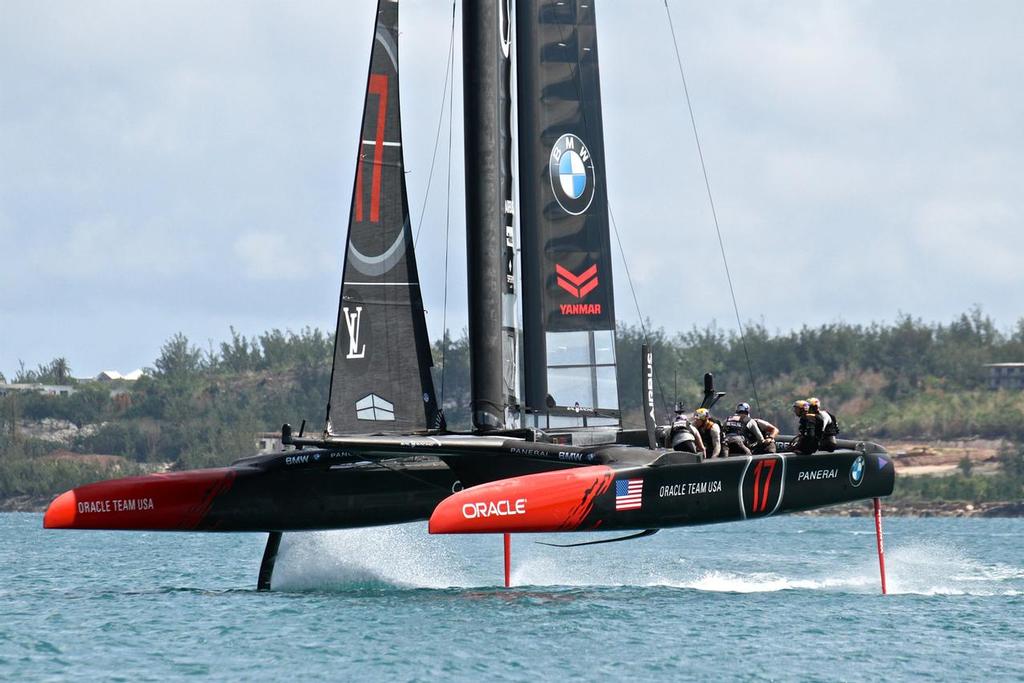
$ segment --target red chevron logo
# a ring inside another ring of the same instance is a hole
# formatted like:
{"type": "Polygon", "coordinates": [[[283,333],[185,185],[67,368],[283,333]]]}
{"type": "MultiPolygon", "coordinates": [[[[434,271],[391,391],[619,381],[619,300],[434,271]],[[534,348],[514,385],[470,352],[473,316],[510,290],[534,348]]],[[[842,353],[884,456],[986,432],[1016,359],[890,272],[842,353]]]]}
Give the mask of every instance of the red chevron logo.
{"type": "Polygon", "coordinates": [[[596,263],[577,276],[570,271],[559,264],[556,264],[557,285],[572,295],[576,298],[581,299],[598,286],[599,282],[597,277],[598,267],[596,263]]]}

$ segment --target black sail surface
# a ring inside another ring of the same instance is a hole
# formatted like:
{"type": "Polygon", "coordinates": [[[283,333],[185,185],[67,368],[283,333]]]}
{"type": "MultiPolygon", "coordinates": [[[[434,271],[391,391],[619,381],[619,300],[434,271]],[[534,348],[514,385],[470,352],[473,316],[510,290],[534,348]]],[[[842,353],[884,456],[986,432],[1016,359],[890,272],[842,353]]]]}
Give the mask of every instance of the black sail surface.
{"type": "Polygon", "coordinates": [[[587,426],[617,423],[619,414],[614,352],[615,325],[594,0],[521,0],[516,4],[521,230],[522,245],[525,400],[530,413],[546,415],[542,421],[535,417],[538,426],[587,426]]]}
{"type": "Polygon", "coordinates": [[[344,266],[328,409],[327,433],[333,434],[413,431],[436,426],[437,404],[430,372],[432,363],[410,227],[403,158],[399,100],[398,61],[398,1],[380,0],[365,99],[344,266]]]}

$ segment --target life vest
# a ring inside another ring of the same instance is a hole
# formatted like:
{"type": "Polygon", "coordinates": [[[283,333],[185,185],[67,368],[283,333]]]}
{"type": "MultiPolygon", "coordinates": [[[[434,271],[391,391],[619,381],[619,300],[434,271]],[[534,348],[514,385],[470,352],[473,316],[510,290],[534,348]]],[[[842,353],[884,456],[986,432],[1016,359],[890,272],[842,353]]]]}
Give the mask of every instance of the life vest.
{"type": "Polygon", "coordinates": [[[809,413],[799,416],[799,423],[798,432],[800,436],[813,437],[817,437],[817,416],[809,413]]]}
{"type": "Polygon", "coordinates": [[[745,436],[749,430],[749,424],[750,420],[749,416],[745,421],[739,414],[732,414],[725,422],[723,431],[728,436],[745,436]]]}
{"type": "Polygon", "coordinates": [[[827,436],[834,436],[839,434],[840,430],[837,418],[834,414],[824,410],[820,410],[820,415],[826,420],[823,429],[823,434],[827,436]]]}

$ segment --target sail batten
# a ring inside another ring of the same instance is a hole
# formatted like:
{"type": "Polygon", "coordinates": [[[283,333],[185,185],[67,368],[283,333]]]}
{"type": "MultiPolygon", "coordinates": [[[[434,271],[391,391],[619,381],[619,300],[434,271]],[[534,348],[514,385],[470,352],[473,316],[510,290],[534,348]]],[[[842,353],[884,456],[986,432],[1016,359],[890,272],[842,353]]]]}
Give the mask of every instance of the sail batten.
{"type": "Polygon", "coordinates": [[[338,312],[326,431],[331,435],[377,432],[411,432],[437,426],[438,408],[430,370],[432,364],[413,244],[404,174],[398,75],[398,1],[379,1],[360,133],[338,312]]]}

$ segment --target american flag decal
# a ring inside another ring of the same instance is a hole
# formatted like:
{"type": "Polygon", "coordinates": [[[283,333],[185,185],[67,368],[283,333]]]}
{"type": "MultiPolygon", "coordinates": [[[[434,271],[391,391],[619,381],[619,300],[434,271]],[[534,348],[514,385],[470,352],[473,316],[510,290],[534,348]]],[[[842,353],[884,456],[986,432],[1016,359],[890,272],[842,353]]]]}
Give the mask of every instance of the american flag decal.
{"type": "Polygon", "coordinates": [[[615,507],[616,511],[640,509],[642,505],[642,499],[643,479],[639,479],[616,480],[615,485],[615,507]]]}

